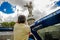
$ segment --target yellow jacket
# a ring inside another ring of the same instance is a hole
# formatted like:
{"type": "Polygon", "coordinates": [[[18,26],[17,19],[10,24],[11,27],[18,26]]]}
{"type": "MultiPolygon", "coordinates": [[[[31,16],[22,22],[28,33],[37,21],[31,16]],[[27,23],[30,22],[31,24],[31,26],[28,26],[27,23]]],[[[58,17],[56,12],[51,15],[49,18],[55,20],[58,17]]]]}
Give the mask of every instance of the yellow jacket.
{"type": "Polygon", "coordinates": [[[14,26],[14,40],[28,40],[30,29],[27,25],[20,23],[21,24],[16,23],[14,26]]]}

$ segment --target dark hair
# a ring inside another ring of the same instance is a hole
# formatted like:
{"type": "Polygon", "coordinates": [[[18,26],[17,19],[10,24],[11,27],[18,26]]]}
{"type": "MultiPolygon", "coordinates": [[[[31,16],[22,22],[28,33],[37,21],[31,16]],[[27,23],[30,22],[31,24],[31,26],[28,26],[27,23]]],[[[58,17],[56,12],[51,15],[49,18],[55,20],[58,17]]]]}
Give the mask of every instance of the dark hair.
{"type": "Polygon", "coordinates": [[[21,16],[18,16],[18,23],[25,23],[26,19],[27,18],[23,15],[19,15],[21,16]]]}

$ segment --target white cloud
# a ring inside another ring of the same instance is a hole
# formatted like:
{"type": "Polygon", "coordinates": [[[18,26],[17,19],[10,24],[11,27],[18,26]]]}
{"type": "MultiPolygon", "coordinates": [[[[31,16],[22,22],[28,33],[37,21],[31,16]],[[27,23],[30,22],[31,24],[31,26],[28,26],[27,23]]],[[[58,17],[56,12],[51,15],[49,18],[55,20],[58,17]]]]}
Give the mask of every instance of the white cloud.
{"type": "Polygon", "coordinates": [[[52,9],[51,8],[54,4],[55,1],[59,1],[57,0],[36,0],[32,3],[34,3],[34,9],[36,10],[37,9],[41,11],[42,12],[43,11],[47,13],[44,15],[47,15],[57,10],[58,9],[60,9],[59,7],[52,9]],[[48,7],[47,8],[47,6],[48,6],[48,7]]]}
{"type": "MultiPolygon", "coordinates": [[[[25,3],[31,1],[33,2],[33,15],[34,15],[34,17],[36,17],[36,18],[41,18],[55,11],[55,10],[60,9],[58,6],[57,8],[53,9],[50,8],[55,4],[53,2],[58,1],[58,0],[22,0],[22,3],[21,0],[18,0],[18,1],[14,0],[13,1],[12,0],[10,1],[10,0],[8,2],[10,2],[11,4],[16,4],[16,9],[13,8],[15,12],[16,13],[10,14],[8,15],[8,14],[5,14],[1,12],[0,13],[3,16],[3,21],[4,19],[8,19],[9,16],[11,16],[14,20],[15,21],[17,18],[18,15],[25,15],[27,17],[29,13],[28,13],[28,10],[27,9],[24,10],[24,8],[23,5],[25,5],[25,3]],[[38,9],[40,12],[38,12],[38,9]],[[34,10],[36,10],[35,12],[34,10]],[[38,15],[37,17],[36,15],[38,15]],[[39,14],[36,14],[39,13],[39,14]],[[40,12],[42,12],[40,13],[40,12]],[[24,10],[24,11],[23,11],[24,10]],[[37,12],[36,11],[37,11],[37,12]]],[[[1,4],[2,0],[0,1],[1,4]]]]}
{"type": "Polygon", "coordinates": [[[15,12],[10,14],[6,14],[0,11],[0,15],[3,16],[2,21],[13,21],[17,21],[17,16],[21,15],[25,15],[27,18],[28,14],[28,11],[27,10],[23,11],[22,12],[23,9],[18,5],[16,5],[16,9],[14,10],[15,12]],[[14,19],[15,19],[16,20],[14,20],[14,19]]]}

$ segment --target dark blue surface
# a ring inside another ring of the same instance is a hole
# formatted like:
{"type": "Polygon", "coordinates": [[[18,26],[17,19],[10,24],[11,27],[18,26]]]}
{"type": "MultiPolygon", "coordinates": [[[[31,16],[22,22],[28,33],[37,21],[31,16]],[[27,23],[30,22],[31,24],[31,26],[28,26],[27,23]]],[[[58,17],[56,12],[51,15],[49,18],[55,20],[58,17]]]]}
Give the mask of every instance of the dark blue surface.
{"type": "Polygon", "coordinates": [[[30,38],[27,40],[35,40],[31,38],[30,38]]]}
{"type": "Polygon", "coordinates": [[[42,19],[37,20],[31,27],[32,28],[34,28],[40,25],[40,29],[43,28],[50,26],[55,24],[60,23],[60,9],[48,15],[47,16],[42,18],[42,19]]]}
{"type": "Polygon", "coordinates": [[[13,28],[8,28],[0,27],[0,31],[13,31],[13,28]]]}
{"type": "Polygon", "coordinates": [[[10,3],[6,2],[3,2],[0,7],[0,11],[4,13],[9,14],[14,13],[13,8],[13,7],[10,3]],[[5,10],[7,11],[4,11],[5,10]]]}
{"type": "Polygon", "coordinates": [[[33,34],[37,39],[37,40],[41,40],[41,37],[38,35],[37,30],[50,26],[52,26],[52,25],[60,23],[60,9],[50,14],[45,17],[44,17],[41,19],[40,19],[33,23],[33,25],[31,25],[31,31],[33,34]]]}
{"type": "Polygon", "coordinates": [[[54,4],[57,6],[60,6],[60,0],[54,4]]]}

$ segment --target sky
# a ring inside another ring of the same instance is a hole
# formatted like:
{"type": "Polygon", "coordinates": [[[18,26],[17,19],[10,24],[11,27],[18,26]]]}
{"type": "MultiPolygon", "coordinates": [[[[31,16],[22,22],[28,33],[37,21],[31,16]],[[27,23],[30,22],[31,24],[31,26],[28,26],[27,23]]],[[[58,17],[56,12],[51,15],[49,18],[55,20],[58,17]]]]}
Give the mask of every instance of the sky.
{"type": "MultiPolygon", "coordinates": [[[[32,11],[33,16],[36,20],[42,18],[47,15],[48,15],[53,12],[57,10],[58,9],[60,9],[60,1],[58,0],[0,0],[0,20],[1,18],[3,22],[5,21],[9,22],[10,21],[17,21],[17,16],[22,15],[26,15],[24,16],[28,17],[28,13],[29,15],[27,8],[23,6],[26,5],[26,3],[30,3],[28,2],[32,1],[33,11],[33,13],[32,11]]],[[[1,23],[1,20],[0,21],[1,23]]]]}

